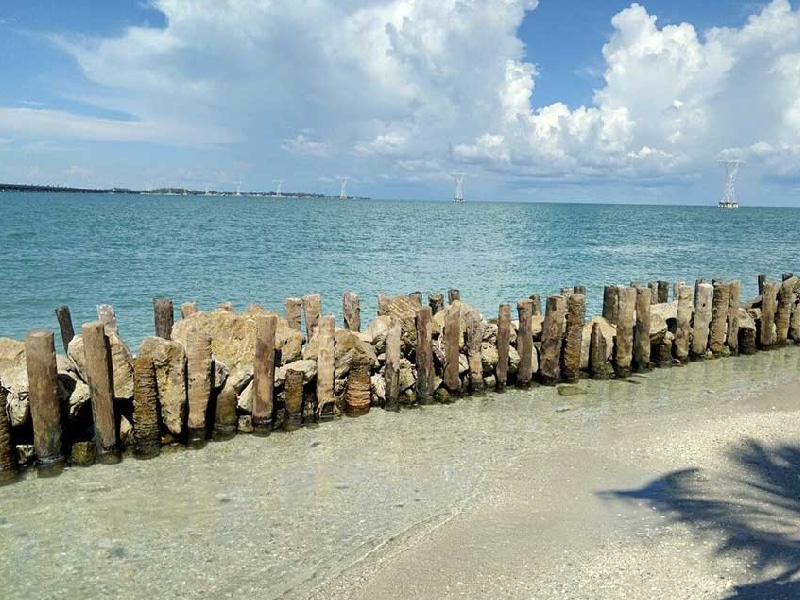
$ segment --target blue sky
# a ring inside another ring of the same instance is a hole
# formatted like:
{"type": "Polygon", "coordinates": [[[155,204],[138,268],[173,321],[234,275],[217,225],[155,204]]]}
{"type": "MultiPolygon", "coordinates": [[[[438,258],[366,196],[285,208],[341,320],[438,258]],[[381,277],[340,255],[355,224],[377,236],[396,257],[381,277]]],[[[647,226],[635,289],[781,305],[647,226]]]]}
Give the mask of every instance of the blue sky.
{"type": "Polygon", "coordinates": [[[448,199],[452,194],[451,171],[467,171],[467,199],[708,203],[720,196],[723,174],[716,161],[720,154],[745,158],[739,194],[751,204],[800,204],[800,15],[796,2],[645,0],[638,4],[601,0],[321,0],[287,3],[254,0],[58,1],[2,0],[0,14],[0,181],[142,187],[174,187],[271,190],[273,179],[285,179],[284,190],[337,191],[336,176],[351,175],[350,192],[378,197],[448,199]]]}

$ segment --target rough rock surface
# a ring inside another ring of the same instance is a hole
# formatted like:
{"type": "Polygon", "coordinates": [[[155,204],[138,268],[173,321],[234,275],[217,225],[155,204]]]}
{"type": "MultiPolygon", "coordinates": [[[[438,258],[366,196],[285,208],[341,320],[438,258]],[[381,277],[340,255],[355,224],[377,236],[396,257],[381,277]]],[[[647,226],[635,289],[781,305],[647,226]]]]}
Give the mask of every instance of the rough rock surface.
{"type": "MultiPolygon", "coordinates": [[[[133,355],[127,346],[117,334],[113,333],[108,335],[111,349],[113,382],[113,392],[115,398],[129,399],[133,397],[133,355]]],[[[87,381],[85,354],[82,336],[78,333],[68,345],[68,356],[75,366],[83,381],[87,381]]]]}
{"type": "Polygon", "coordinates": [[[175,341],[169,341],[155,337],[148,337],[142,343],[139,349],[138,355],[151,357],[154,363],[156,375],[156,382],[161,408],[162,420],[171,433],[180,436],[187,411],[186,364],[186,353],[183,345],[175,341]]]}
{"type": "Polygon", "coordinates": [[[376,317],[369,325],[366,332],[370,339],[372,344],[378,354],[384,353],[386,349],[386,339],[391,323],[391,317],[385,315],[376,317]]]}
{"type": "Polygon", "coordinates": [[[651,344],[659,344],[668,330],[668,321],[672,320],[677,323],[677,302],[672,302],[668,303],[654,304],[651,307],[650,340],[651,344]]]}
{"type": "Polygon", "coordinates": [[[499,361],[499,357],[497,349],[495,345],[485,341],[481,346],[481,358],[484,376],[490,376],[494,374],[494,370],[499,361]]]}
{"type": "Polygon", "coordinates": [[[283,365],[275,370],[275,386],[278,387],[284,384],[287,371],[291,370],[303,373],[303,383],[306,384],[312,381],[317,375],[317,360],[299,360],[283,365]]]}
{"type": "MultiPolygon", "coordinates": [[[[581,364],[580,368],[585,371],[589,370],[590,347],[592,328],[594,323],[600,323],[602,333],[606,342],[607,356],[607,360],[611,359],[614,344],[613,344],[616,333],[616,327],[610,323],[607,319],[599,316],[594,316],[584,325],[582,335],[581,358],[581,364]]],[[[652,312],[651,314],[651,338],[652,336],[652,312]]]]}
{"type": "Polygon", "coordinates": [[[373,374],[370,379],[372,399],[378,404],[383,404],[386,399],[386,382],[384,376],[379,374],[373,374]]]}

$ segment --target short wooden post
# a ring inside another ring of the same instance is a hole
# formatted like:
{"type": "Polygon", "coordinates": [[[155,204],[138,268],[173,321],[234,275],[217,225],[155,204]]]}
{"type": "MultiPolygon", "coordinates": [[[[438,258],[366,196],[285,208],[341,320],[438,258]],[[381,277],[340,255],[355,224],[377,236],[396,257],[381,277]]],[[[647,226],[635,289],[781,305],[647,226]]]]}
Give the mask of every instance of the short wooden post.
{"type": "Polygon", "coordinates": [[[263,315],[256,318],[256,330],[254,368],[252,422],[254,434],[264,436],[270,433],[273,423],[276,337],[278,318],[274,315],[263,315]]]}
{"type": "Polygon", "coordinates": [[[134,457],[141,459],[149,459],[159,455],[161,450],[159,431],[158,404],[158,397],[154,362],[152,356],[138,356],[134,363],[133,433],[134,437],[134,457]]]}
{"type": "Polygon", "coordinates": [[[573,293],[575,294],[586,295],[586,287],[581,285],[575,285],[573,289],[573,293]]]}
{"type": "Polygon", "coordinates": [[[744,356],[757,354],[758,346],[757,335],[755,329],[740,329],[739,352],[744,356]]]}
{"type": "Polygon", "coordinates": [[[728,318],[730,311],[730,284],[722,282],[717,282],[713,284],[712,307],[712,317],[709,342],[709,348],[714,356],[719,356],[724,354],[726,346],[726,342],[728,330],[728,318]]]}
{"type": "Polygon", "coordinates": [[[695,294],[692,338],[690,355],[696,359],[703,358],[707,351],[710,332],[710,326],[712,318],[713,292],[713,285],[706,283],[696,283],[695,288],[695,294]]]}
{"type": "Polygon", "coordinates": [[[767,276],[765,274],[762,274],[758,275],[758,293],[759,295],[763,295],[764,291],[764,286],[767,280],[767,276]]]}
{"type": "Polygon", "coordinates": [[[104,324],[105,330],[107,335],[118,334],[118,328],[116,316],[113,306],[106,304],[101,304],[97,306],[98,320],[104,324]]]}
{"type": "Polygon", "coordinates": [[[15,450],[11,440],[11,426],[7,408],[7,395],[8,391],[0,383],[0,486],[11,483],[16,480],[17,472],[17,463],[15,450]]]}
{"type": "Polygon", "coordinates": [[[294,330],[301,331],[302,327],[302,299],[298,298],[286,298],[284,303],[285,315],[289,327],[294,330]]]}
{"type": "Polygon", "coordinates": [[[602,316],[611,324],[616,325],[619,309],[619,289],[617,285],[604,286],[603,305],[603,309],[602,316]]]}
{"type": "Polygon", "coordinates": [[[460,300],[460,291],[457,289],[452,288],[448,292],[448,300],[449,304],[453,304],[455,301],[460,300]]]}
{"type": "Polygon", "coordinates": [[[739,280],[730,282],[730,290],[727,337],[727,344],[732,355],[737,355],[739,350],[739,316],[741,288],[741,284],[739,280]]]}
{"type": "Polygon", "coordinates": [[[781,284],[773,282],[765,282],[763,285],[762,302],[762,312],[760,328],[760,346],[766,349],[775,346],[777,339],[777,330],[775,321],[777,312],[777,299],[781,284]]]}
{"type": "Polygon", "coordinates": [[[189,445],[193,447],[201,447],[206,443],[207,435],[207,426],[206,417],[212,389],[212,339],[208,334],[193,326],[187,333],[187,372],[188,420],[187,424],[189,445]]]}
{"type": "Polygon", "coordinates": [[[345,328],[351,331],[360,332],[361,328],[361,319],[360,298],[358,294],[353,292],[346,292],[343,297],[343,316],[345,328]]]}
{"type": "Polygon", "coordinates": [[[539,294],[532,294],[528,297],[532,302],[532,306],[531,310],[532,316],[538,316],[542,314],[541,309],[541,298],[539,294]]]}
{"type": "Polygon", "coordinates": [[[630,376],[633,357],[633,348],[636,306],[638,292],[635,288],[625,287],[620,287],[617,291],[618,306],[617,323],[617,335],[615,351],[615,364],[616,372],[619,377],[625,378],[630,376]]]}
{"type": "Polygon", "coordinates": [[[647,370],[651,360],[651,351],[650,334],[651,318],[652,288],[638,288],[636,291],[636,322],[634,331],[633,366],[635,370],[640,372],[647,370]]]}
{"type": "MultiPolygon", "coordinates": [[[[423,307],[416,314],[417,345],[416,352],[417,379],[416,392],[418,402],[423,405],[432,403],[435,390],[435,375],[432,346],[432,321],[433,311],[431,307],[423,307]]],[[[389,357],[388,352],[389,337],[387,335],[387,362],[389,357]]],[[[388,401],[388,377],[387,379],[387,403],[388,401]]],[[[396,330],[393,335],[400,335],[396,330]]],[[[397,345],[397,340],[392,342],[397,345]]]]}
{"type": "Polygon", "coordinates": [[[589,366],[592,379],[608,379],[613,371],[608,361],[608,351],[607,342],[602,331],[602,327],[600,323],[595,322],[592,326],[590,345],[590,353],[589,366]]]}
{"type": "Polygon", "coordinates": [[[344,403],[345,413],[349,416],[359,416],[368,413],[370,409],[371,394],[370,377],[370,366],[366,355],[360,352],[354,357],[351,368],[347,381],[344,394],[344,403]]]}
{"type": "Polygon", "coordinates": [[[413,292],[408,295],[410,301],[418,308],[422,308],[422,293],[417,291],[418,292],[413,292]]]}
{"type": "Polygon", "coordinates": [[[657,303],[661,304],[669,302],[669,292],[670,284],[666,281],[660,280],[657,282],[658,290],[658,294],[657,303]]]}
{"type": "Polygon", "coordinates": [[[198,306],[197,302],[192,301],[188,301],[182,303],[180,307],[181,315],[181,319],[187,319],[192,315],[198,312],[198,306]]]}
{"type": "Polygon", "coordinates": [[[522,299],[517,302],[517,306],[519,322],[519,328],[517,338],[517,351],[520,357],[520,363],[517,374],[517,386],[524,387],[530,385],[533,377],[532,366],[533,368],[533,351],[532,320],[533,300],[527,299],[522,299]]]}
{"type": "Polygon", "coordinates": [[[795,300],[794,285],[798,280],[792,276],[783,280],[779,288],[777,301],[776,324],[776,343],[779,345],[785,345],[788,340],[792,311],[795,300]]]}
{"type": "MultiPolygon", "coordinates": [[[[399,385],[401,354],[401,337],[402,329],[400,323],[393,317],[386,338],[386,352],[385,373],[386,389],[385,410],[399,411],[399,400],[400,392],[399,385]]],[[[417,363],[418,367],[417,392],[418,397],[424,396],[427,391],[427,380],[426,365],[420,365],[422,353],[424,355],[424,337],[418,337],[417,363]]],[[[427,324],[428,336],[428,355],[430,355],[430,320],[427,324]]],[[[422,309],[417,314],[417,328],[419,332],[422,309]]],[[[429,315],[431,309],[425,309],[429,315]]]]}
{"type": "Polygon", "coordinates": [[[103,323],[98,321],[82,325],[82,334],[85,354],[87,382],[90,391],[94,424],[94,434],[97,462],[103,464],[114,464],[120,462],[120,457],[116,434],[116,424],[114,410],[112,364],[110,342],[103,323]]]}
{"type": "Polygon", "coordinates": [[[302,421],[303,389],[303,372],[287,369],[284,386],[285,392],[285,408],[286,418],[284,422],[284,430],[289,431],[294,431],[300,428],[302,421]]]}
{"type": "Polygon", "coordinates": [[[302,301],[302,305],[305,319],[307,339],[310,341],[315,334],[317,330],[322,308],[322,300],[320,294],[311,294],[303,297],[302,301]]]}
{"type": "Polygon", "coordinates": [[[318,337],[318,368],[316,388],[317,406],[317,419],[326,416],[333,416],[335,404],[335,392],[334,388],[335,382],[335,320],[332,315],[322,316],[319,322],[318,337]]]}
{"type": "Polygon", "coordinates": [[[481,347],[484,330],[484,325],[479,313],[472,309],[465,314],[466,322],[466,331],[467,355],[469,367],[470,387],[470,392],[478,392],[484,390],[483,373],[483,368],[481,354],[481,347]]]}
{"type": "Polygon", "coordinates": [[[461,384],[459,374],[459,354],[461,338],[460,325],[460,308],[449,307],[445,312],[444,337],[444,349],[445,353],[444,370],[444,385],[450,393],[456,395],[460,394],[461,384]]]}
{"type": "Polygon", "coordinates": [[[166,298],[154,298],[153,300],[155,336],[167,340],[171,339],[172,328],[174,324],[174,309],[173,300],[166,298]]]}
{"type": "Polygon", "coordinates": [[[677,326],[675,340],[675,358],[681,362],[688,362],[690,355],[690,348],[692,329],[691,324],[693,312],[693,290],[691,286],[684,284],[679,284],[676,290],[677,308],[677,326]]]}
{"type": "Polygon", "coordinates": [[[648,288],[651,292],[650,297],[650,301],[652,305],[658,303],[659,286],[658,282],[652,282],[648,284],[648,288]]]}
{"type": "Polygon", "coordinates": [[[510,304],[503,304],[499,305],[498,320],[497,346],[498,358],[498,363],[496,369],[496,387],[498,391],[504,390],[507,384],[510,347],[511,319],[511,309],[510,304]]]}
{"type": "Polygon", "coordinates": [[[33,429],[34,447],[39,475],[44,477],[57,475],[61,473],[64,461],[62,450],[61,410],[58,395],[57,366],[53,330],[34,330],[27,333],[25,337],[26,366],[29,385],[29,402],[33,429]]]}
{"type": "Polygon", "coordinates": [[[444,306],[444,299],[443,294],[433,293],[428,295],[429,306],[432,312],[432,316],[436,314],[442,310],[444,306]]]}
{"type": "Polygon", "coordinates": [[[585,322],[586,304],[586,297],[582,294],[573,294],[567,300],[566,328],[563,355],[563,374],[565,379],[569,381],[577,381],[580,377],[582,335],[585,322]]]}
{"type": "Polygon", "coordinates": [[[62,306],[54,310],[59,324],[60,332],[65,353],[67,353],[69,343],[71,342],[75,335],[74,328],[69,307],[67,306],[62,306]]]}
{"type": "Polygon", "coordinates": [[[561,356],[564,334],[564,328],[567,305],[567,299],[561,295],[554,295],[547,298],[545,315],[542,327],[541,350],[540,371],[543,383],[553,384],[561,380],[561,356]]]}
{"type": "Polygon", "coordinates": [[[233,438],[236,434],[238,424],[237,405],[238,404],[236,390],[232,385],[226,383],[217,396],[214,417],[214,425],[212,439],[215,441],[225,441],[233,438]]]}

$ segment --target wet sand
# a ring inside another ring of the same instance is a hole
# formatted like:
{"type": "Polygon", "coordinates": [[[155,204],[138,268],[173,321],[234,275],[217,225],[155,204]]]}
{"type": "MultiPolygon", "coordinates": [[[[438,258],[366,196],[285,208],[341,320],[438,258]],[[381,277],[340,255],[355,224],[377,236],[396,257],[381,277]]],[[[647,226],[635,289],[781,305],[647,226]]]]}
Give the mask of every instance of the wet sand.
{"type": "Polygon", "coordinates": [[[146,463],[127,458],[121,465],[69,469],[57,480],[38,480],[35,475],[0,491],[0,585],[7,598],[313,598],[317,599],[474,598],[800,598],[789,571],[800,566],[797,535],[800,516],[798,473],[800,450],[800,348],[788,348],[745,358],[724,359],[657,371],[625,381],[581,382],[588,393],[564,398],[549,387],[462,399],[454,404],[388,413],[375,409],[369,415],[263,439],[243,436],[196,451],[172,452],[146,463]]]}

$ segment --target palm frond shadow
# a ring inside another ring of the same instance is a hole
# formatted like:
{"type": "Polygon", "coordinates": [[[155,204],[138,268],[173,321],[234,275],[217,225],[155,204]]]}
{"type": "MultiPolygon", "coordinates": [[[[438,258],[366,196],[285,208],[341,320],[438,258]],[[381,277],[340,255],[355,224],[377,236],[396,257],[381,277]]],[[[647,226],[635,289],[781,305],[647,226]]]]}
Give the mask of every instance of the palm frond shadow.
{"type": "Polygon", "coordinates": [[[800,599],[800,486],[800,446],[786,445],[770,448],[754,440],[746,440],[742,447],[729,451],[728,456],[737,475],[730,477],[709,477],[701,469],[689,469],[672,472],[636,490],[604,492],[603,497],[632,501],[645,501],[672,521],[689,524],[698,535],[717,541],[717,554],[743,553],[761,580],[755,583],[736,586],[735,592],[725,600],[761,600],[800,599]]]}

